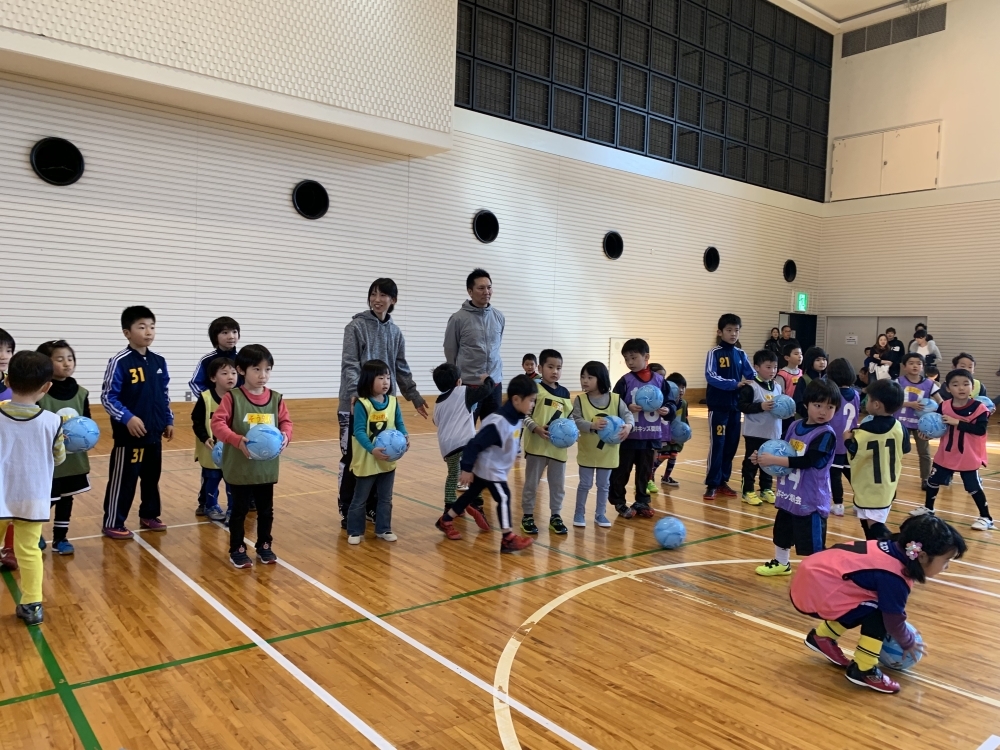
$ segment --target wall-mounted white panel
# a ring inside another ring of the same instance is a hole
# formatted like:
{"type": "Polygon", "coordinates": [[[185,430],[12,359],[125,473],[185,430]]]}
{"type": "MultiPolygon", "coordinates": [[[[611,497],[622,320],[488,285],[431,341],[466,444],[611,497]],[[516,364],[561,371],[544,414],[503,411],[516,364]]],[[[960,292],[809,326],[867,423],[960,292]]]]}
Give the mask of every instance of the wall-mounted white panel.
{"type": "Polygon", "coordinates": [[[935,122],[922,125],[898,129],[884,133],[882,153],[883,164],[880,195],[935,189],[938,177],[940,123],[935,122]]]}
{"type": "Polygon", "coordinates": [[[883,138],[881,133],[874,134],[834,140],[832,152],[831,201],[838,201],[880,195],[883,138]]]}

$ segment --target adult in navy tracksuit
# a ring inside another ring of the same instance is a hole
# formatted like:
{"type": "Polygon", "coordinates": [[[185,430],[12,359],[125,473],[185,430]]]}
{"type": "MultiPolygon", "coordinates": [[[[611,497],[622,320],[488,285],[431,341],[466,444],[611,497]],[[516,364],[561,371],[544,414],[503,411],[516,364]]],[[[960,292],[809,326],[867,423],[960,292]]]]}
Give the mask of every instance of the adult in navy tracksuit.
{"type": "Polygon", "coordinates": [[[169,399],[169,376],[165,359],[148,348],[155,338],[155,316],[147,307],[136,306],[124,309],[121,318],[123,332],[129,343],[127,347],[109,360],[103,383],[101,401],[110,417],[114,442],[104,503],[103,533],[110,538],[129,539],[133,534],[124,526],[132,504],[137,483],[141,480],[139,517],[141,527],[162,532],[166,527],[159,519],[161,505],[158,484],[161,471],[162,447],[161,438],[173,439],[173,419],[169,399]]]}
{"type": "Polygon", "coordinates": [[[706,400],[709,411],[711,438],[707,467],[705,500],[714,500],[717,492],[720,496],[736,497],[737,493],[728,484],[732,471],[732,464],[739,445],[741,421],[741,414],[738,408],[738,389],[742,380],[755,378],[755,373],[745,352],[736,347],[742,323],[740,317],[730,313],[721,316],[718,323],[718,344],[708,352],[706,363],[707,394],[706,400]]]}

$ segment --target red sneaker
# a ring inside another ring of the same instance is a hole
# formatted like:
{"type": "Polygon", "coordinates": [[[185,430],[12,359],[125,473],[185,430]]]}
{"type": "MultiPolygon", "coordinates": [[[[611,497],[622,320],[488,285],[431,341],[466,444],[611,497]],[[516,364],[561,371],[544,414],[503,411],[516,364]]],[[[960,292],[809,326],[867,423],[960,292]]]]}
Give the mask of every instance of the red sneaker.
{"type": "Polygon", "coordinates": [[[812,629],[805,639],[805,645],[809,648],[821,654],[836,666],[843,667],[849,666],[851,662],[846,656],[839,646],[836,640],[831,638],[818,636],[815,629],[812,629]]]}
{"type": "Polygon", "coordinates": [[[0,565],[5,569],[13,571],[18,570],[18,563],[13,549],[8,547],[2,547],[0,550],[0,565]]]}
{"type": "Polygon", "coordinates": [[[466,512],[475,522],[480,529],[486,531],[490,530],[490,526],[488,521],[481,510],[470,504],[470,505],[466,507],[466,512]]]}
{"type": "Polygon", "coordinates": [[[707,488],[703,496],[703,500],[708,501],[716,501],[716,488],[707,488]]]}
{"type": "Polygon", "coordinates": [[[723,482],[717,489],[717,495],[724,497],[737,497],[737,492],[730,487],[727,483],[723,482]]]}
{"type": "Polygon", "coordinates": [[[140,527],[152,531],[161,532],[167,530],[167,525],[162,522],[159,518],[141,519],[140,517],[140,527]]]}
{"type": "Polygon", "coordinates": [[[123,526],[118,528],[106,527],[101,530],[104,536],[114,539],[123,540],[132,539],[134,535],[132,531],[123,526]]]}
{"type": "Polygon", "coordinates": [[[511,533],[503,537],[501,545],[501,553],[507,553],[525,549],[533,544],[533,539],[511,533]]]}
{"type": "Polygon", "coordinates": [[[900,692],[900,685],[883,673],[877,666],[867,671],[863,671],[858,667],[857,663],[852,661],[846,672],[846,676],[849,681],[855,684],[866,687],[881,693],[894,694],[900,692]]]}
{"type": "Polygon", "coordinates": [[[638,505],[634,507],[636,515],[643,518],[653,518],[655,514],[652,508],[648,506],[642,505],[638,505]]]}
{"type": "Polygon", "coordinates": [[[456,529],[452,520],[448,520],[443,517],[437,520],[435,526],[445,534],[448,539],[453,540],[460,540],[462,537],[461,533],[456,529]]]}

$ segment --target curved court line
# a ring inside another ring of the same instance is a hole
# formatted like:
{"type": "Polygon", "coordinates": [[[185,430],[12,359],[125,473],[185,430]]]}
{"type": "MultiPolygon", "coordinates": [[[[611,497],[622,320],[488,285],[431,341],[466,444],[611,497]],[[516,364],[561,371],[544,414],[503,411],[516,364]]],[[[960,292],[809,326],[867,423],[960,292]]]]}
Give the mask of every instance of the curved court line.
{"type": "Polygon", "coordinates": [[[308,689],[321,701],[331,708],[356,730],[380,750],[395,750],[392,744],[335,698],[331,694],[219,602],[198,584],[140,536],[136,535],[133,540],[181,580],[189,588],[223,617],[240,632],[252,641],[300,683],[308,689]]]}
{"type": "MultiPolygon", "coordinates": [[[[494,680],[497,691],[508,694],[510,676],[517,651],[532,629],[548,614],[566,602],[580,594],[602,585],[627,578],[648,584],[652,582],[639,578],[640,575],[679,569],[718,565],[759,563],[763,560],[736,559],[731,560],[697,561],[670,564],[629,571],[616,571],[605,566],[600,567],[613,571],[611,575],[579,586],[558,596],[529,616],[509,640],[498,662],[494,680]]],[[[699,597],[654,583],[666,591],[726,612],[740,618],[803,640],[805,635],[790,628],[735,610],[721,606],[699,597]]],[[[494,700],[494,709],[498,730],[505,750],[521,750],[509,709],[504,703],[494,700]]],[[[996,708],[1000,708],[1000,701],[907,670],[906,677],[960,695],[996,708]]],[[[982,592],[992,596],[994,592],[982,592]]],[[[846,650],[847,655],[854,653],[846,650]]]]}

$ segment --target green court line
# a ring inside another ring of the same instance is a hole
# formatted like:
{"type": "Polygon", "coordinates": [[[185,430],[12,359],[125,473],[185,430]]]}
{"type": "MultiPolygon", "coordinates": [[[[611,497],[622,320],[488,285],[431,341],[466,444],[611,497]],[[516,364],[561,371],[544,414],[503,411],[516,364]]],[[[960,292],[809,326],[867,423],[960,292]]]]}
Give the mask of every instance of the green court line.
{"type": "Polygon", "coordinates": [[[0,701],[0,707],[50,696],[58,693],[57,689],[46,690],[6,699],[0,701]]]}
{"type": "MultiPolygon", "coordinates": [[[[85,750],[101,750],[101,746],[88,721],[46,639],[41,626],[30,626],[28,632],[54,685],[55,692],[59,697],[85,750]]],[[[11,572],[4,569],[2,574],[7,587],[16,604],[20,603],[21,592],[11,572]]]]}

